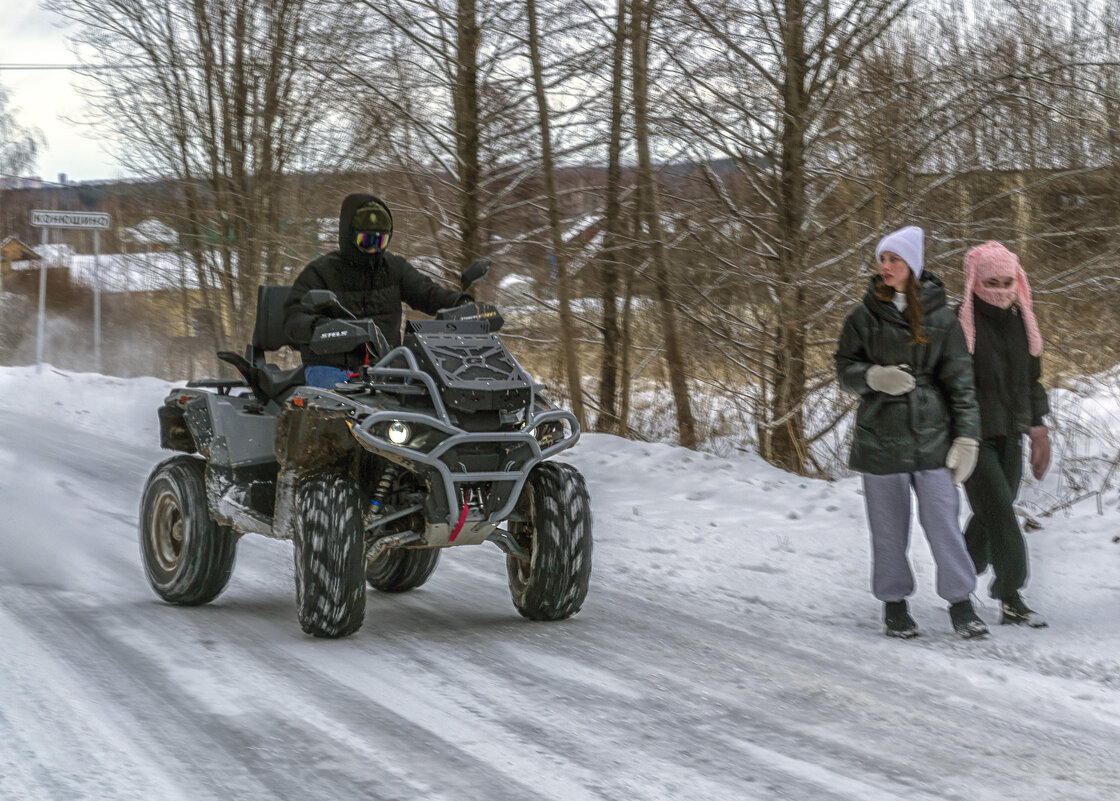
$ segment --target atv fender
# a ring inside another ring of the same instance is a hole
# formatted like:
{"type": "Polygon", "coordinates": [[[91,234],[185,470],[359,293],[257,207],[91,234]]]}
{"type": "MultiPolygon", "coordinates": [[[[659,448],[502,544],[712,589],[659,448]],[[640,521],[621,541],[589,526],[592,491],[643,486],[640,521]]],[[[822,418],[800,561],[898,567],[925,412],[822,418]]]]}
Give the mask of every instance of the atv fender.
{"type": "Polygon", "coordinates": [[[281,539],[293,539],[295,521],[298,513],[296,494],[301,480],[312,475],[331,474],[356,475],[361,452],[350,433],[344,411],[315,408],[296,409],[288,406],[280,415],[275,442],[275,455],[280,467],[277,479],[272,535],[281,539]]]}
{"type": "Polygon", "coordinates": [[[184,418],[183,408],[177,404],[166,404],[157,409],[160,422],[160,443],[162,448],[175,451],[181,451],[188,454],[197,453],[198,449],[193,436],[184,418]]]}

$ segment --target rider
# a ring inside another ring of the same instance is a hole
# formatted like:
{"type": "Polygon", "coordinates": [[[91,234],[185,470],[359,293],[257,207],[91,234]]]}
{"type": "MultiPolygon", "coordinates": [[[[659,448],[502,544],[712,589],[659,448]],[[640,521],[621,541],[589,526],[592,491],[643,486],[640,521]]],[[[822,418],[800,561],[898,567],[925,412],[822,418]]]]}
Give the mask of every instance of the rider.
{"type": "Polygon", "coordinates": [[[297,278],[285,307],[285,333],[292,343],[299,346],[305,369],[305,384],[330,388],[339,381],[344,381],[366,361],[365,345],[346,354],[312,354],[308,344],[316,327],[342,312],[330,316],[304,309],[302,303],[305,293],[313,288],[333,291],[344,308],[359,318],[370,318],[375,322],[393,348],[401,344],[402,301],[417,310],[427,314],[473,301],[470,295],[441,287],[410,264],[406,259],[386,250],[393,231],[392,215],[384,202],[371,194],[355,193],[347,196],[342,203],[339,221],[339,249],[318,257],[307,265],[297,278]]]}

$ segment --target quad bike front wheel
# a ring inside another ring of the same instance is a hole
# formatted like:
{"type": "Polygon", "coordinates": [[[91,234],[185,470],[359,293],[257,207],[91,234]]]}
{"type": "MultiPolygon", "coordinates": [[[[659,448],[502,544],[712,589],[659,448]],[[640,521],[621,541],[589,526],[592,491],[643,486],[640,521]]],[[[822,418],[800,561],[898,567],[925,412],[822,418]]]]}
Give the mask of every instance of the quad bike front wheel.
{"type": "Polygon", "coordinates": [[[398,549],[385,552],[375,561],[367,565],[365,574],[370,587],[385,592],[405,592],[421,586],[428,580],[436,568],[440,554],[439,549],[398,549]]]}
{"type": "Polygon", "coordinates": [[[159,596],[168,602],[183,605],[204,605],[219,595],[228,583],[235,559],[237,536],[230,528],[217,524],[209,515],[205,485],[205,461],[193,456],[178,455],[158,464],[150,476],[143,492],[140,516],[141,552],[148,581],[159,596]]]}
{"type": "Polygon", "coordinates": [[[316,637],[333,638],[348,636],[362,627],[365,609],[365,563],[360,491],[357,482],[349,476],[329,474],[309,476],[297,488],[297,514],[294,528],[295,566],[298,616],[303,631],[316,637]]]}
{"type": "Polygon", "coordinates": [[[529,555],[528,561],[512,555],[507,555],[507,572],[513,601],[520,614],[532,620],[561,620],[578,612],[587,594],[591,571],[592,541],[592,519],[589,496],[583,476],[571,465],[555,462],[543,462],[534,467],[527,480],[518,504],[521,521],[511,524],[511,534],[529,555]]]}

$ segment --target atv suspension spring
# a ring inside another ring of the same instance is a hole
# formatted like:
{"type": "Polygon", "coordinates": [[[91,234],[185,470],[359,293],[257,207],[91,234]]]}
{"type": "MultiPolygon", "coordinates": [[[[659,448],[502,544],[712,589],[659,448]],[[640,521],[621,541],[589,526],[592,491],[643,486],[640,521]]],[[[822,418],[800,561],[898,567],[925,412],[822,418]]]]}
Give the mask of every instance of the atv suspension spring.
{"type": "Polygon", "coordinates": [[[380,513],[385,499],[399,470],[395,464],[387,463],[384,468],[377,485],[370,499],[370,504],[377,513],[380,513]]]}

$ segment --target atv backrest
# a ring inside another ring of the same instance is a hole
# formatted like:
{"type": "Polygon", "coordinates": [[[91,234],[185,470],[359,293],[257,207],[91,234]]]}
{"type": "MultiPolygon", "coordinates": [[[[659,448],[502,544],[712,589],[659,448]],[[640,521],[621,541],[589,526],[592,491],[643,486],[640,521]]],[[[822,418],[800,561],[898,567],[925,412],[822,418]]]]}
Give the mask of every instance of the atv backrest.
{"type": "Polygon", "coordinates": [[[261,285],[258,289],[256,317],[251,343],[247,346],[245,357],[229,351],[221,351],[217,354],[219,358],[234,366],[242,376],[255,397],[263,404],[277,402],[284,394],[304,381],[303,366],[285,371],[267,362],[265,356],[267,352],[277,350],[290,343],[284,332],[284,308],[292,287],[261,285]]]}
{"type": "Polygon", "coordinates": [[[258,289],[256,318],[251,345],[262,352],[277,350],[290,343],[284,332],[284,306],[291,292],[291,286],[260,285],[258,289]]]}

